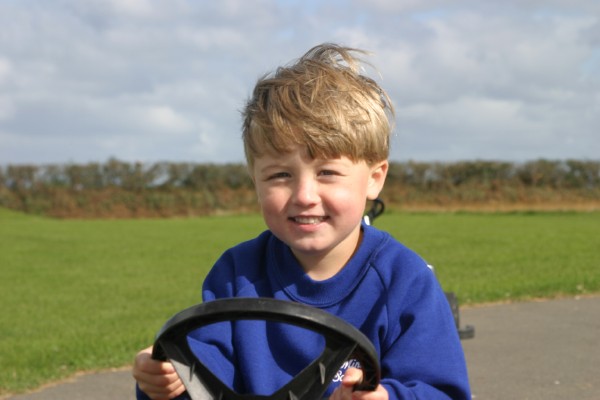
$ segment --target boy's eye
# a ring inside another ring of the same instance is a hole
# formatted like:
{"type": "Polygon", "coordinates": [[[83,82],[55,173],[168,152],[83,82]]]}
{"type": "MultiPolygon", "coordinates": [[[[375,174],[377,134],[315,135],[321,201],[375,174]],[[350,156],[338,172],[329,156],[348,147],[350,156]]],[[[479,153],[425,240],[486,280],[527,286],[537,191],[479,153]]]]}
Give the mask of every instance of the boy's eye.
{"type": "Polygon", "coordinates": [[[290,174],[286,172],[278,172],[268,176],[269,181],[270,180],[287,178],[290,177],[290,174]]]}
{"type": "Polygon", "coordinates": [[[328,176],[337,175],[337,172],[332,170],[321,170],[319,174],[323,176],[328,176]]]}

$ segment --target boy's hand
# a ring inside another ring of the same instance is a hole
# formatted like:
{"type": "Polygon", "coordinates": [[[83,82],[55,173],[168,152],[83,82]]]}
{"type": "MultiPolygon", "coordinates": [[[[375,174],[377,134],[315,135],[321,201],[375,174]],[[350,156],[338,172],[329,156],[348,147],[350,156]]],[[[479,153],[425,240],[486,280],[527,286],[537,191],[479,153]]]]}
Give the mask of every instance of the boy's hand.
{"type": "Polygon", "coordinates": [[[179,378],[173,366],[170,362],[163,362],[152,359],[152,346],[141,351],[136,355],[132,372],[133,377],[135,378],[141,390],[154,400],[167,400],[175,398],[185,392],[185,388],[182,382],[179,378]]]}
{"type": "Polygon", "coordinates": [[[362,370],[355,368],[349,368],[346,372],[342,380],[341,385],[336,388],[329,400],[389,400],[389,396],[387,390],[382,385],[378,385],[375,391],[353,391],[353,387],[362,381],[363,375],[362,370]]]}

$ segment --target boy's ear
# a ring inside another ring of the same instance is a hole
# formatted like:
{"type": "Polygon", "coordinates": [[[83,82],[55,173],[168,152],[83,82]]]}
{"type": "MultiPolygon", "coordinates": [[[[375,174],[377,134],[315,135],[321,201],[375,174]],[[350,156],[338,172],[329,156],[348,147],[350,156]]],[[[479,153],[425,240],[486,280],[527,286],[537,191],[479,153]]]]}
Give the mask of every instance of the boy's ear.
{"type": "Polygon", "coordinates": [[[372,200],[376,199],[383,188],[387,174],[389,166],[389,162],[386,160],[373,164],[370,168],[370,173],[369,182],[367,190],[367,199],[372,200]]]}

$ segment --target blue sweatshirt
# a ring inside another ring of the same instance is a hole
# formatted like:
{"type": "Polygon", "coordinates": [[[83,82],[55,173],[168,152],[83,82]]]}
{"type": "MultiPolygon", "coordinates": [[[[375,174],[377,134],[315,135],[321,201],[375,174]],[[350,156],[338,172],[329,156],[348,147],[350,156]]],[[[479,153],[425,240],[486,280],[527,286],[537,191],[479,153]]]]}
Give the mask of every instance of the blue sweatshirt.
{"type": "MultiPolygon", "coordinates": [[[[448,303],[432,271],[420,257],[386,233],[370,226],[363,225],[363,238],[359,248],[347,265],[335,276],[324,281],[315,281],[309,277],[295,259],[289,247],[267,231],[256,238],[233,247],[224,253],[207,276],[203,286],[203,301],[231,297],[267,297],[303,303],[328,311],[355,326],[369,338],[380,356],[382,383],[392,399],[471,399],[464,355],[448,303]]],[[[318,334],[294,326],[262,321],[238,321],[232,324],[222,323],[199,329],[187,335],[191,348],[220,379],[238,392],[269,395],[285,384],[321,353],[324,341],[318,334]]],[[[353,365],[353,359],[341,367],[326,395],[338,385],[346,368],[353,365]]],[[[138,400],[148,398],[138,390],[138,400]]]]}

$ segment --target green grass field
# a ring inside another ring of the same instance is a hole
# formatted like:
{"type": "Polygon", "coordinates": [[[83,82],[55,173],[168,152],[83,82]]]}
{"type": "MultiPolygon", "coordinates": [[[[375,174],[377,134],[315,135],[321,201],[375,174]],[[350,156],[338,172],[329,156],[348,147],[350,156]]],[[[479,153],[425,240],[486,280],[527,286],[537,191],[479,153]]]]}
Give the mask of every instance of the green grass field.
{"type": "MultiPolygon", "coordinates": [[[[117,367],[129,364],[137,351],[151,343],[155,333],[172,314],[199,301],[202,279],[216,258],[231,245],[252,237],[265,228],[260,216],[237,216],[160,220],[56,220],[27,216],[0,209],[0,358],[0,395],[34,388],[46,382],[59,379],[78,371],[117,367]]],[[[388,213],[376,221],[377,226],[388,231],[421,254],[434,266],[444,290],[456,292],[462,304],[559,296],[600,292],[600,213],[460,214],[418,214],[388,213]]]]}

